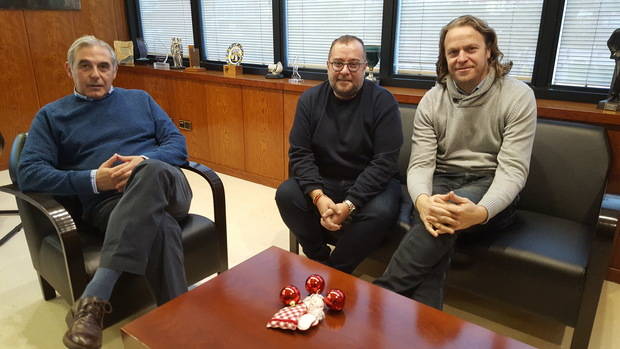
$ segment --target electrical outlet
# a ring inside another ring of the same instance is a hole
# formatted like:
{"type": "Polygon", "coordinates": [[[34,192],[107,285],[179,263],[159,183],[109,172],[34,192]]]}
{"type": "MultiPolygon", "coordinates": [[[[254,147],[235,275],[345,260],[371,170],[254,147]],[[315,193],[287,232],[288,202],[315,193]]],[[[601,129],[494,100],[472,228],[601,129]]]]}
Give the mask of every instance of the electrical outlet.
{"type": "Polygon", "coordinates": [[[192,123],[191,121],[183,120],[179,120],[179,128],[183,130],[188,130],[188,131],[192,129],[192,123]]]}

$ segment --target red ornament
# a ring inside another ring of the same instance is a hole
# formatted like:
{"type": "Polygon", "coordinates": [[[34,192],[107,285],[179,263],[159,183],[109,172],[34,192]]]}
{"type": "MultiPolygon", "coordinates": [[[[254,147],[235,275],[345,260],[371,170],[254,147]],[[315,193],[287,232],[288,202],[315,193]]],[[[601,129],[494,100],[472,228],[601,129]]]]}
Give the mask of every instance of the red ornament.
{"type": "Polygon", "coordinates": [[[296,305],[299,301],[301,295],[299,290],[296,286],[292,285],[288,285],[281,290],[279,295],[281,302],[287,306],[292,306],[296,305]]]}
{"type": "Polygon", "coordinates": [[[343,291],[339,289],[330,289],[324,298],[324,301],[327,307],[331,310],[337,311],[341,311],[344,307],[345,301],[345,295],[343,291]]]}
{"type": "Polygon", "coordinates": [[[325,283],[324,278],[317,274],[312,274],[306,279],[305,286],[306,290],[311,294],[320,293],[324,290],[325,286],[325,283]]]}

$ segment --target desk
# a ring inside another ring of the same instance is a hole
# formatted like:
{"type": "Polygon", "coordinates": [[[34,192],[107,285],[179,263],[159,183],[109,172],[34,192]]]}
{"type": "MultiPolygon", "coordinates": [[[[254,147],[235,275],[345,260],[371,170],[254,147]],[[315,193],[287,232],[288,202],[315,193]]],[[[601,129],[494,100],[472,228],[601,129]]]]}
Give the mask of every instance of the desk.
{"type": "Polygon", "coordinates": [[[344,348],[414,348],[419,349],[430,348],[486,348],[519,349],[532,347],[378,287],[362,280],[310,260],[275,247],[271,247],[200,286],[124,326],[121,330],[125,348],[344,348]],[[272,315],[282,307],[278,295],[281,288],[289,284],[295,284],[306,295],[303,285],[307,277],[315,272],[322,275],[326,282],[326,289],[339,288],[347,294],[345,309],[340,313],[327,312],[326,317],[319,325],[305,332],[270,329],[264,327],[272,315]]]}

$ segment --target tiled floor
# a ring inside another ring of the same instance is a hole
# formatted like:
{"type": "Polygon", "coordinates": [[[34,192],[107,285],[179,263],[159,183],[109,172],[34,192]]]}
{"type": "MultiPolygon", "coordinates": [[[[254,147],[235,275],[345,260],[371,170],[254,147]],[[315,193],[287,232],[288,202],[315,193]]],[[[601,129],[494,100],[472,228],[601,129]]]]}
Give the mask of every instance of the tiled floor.
{"type": "MultiPolygon", "coordinates": [[[[0,348],[61,348],[61,337],[65,330],[64,318],[69,306],[59,298],[49,301],[43,301],[29,255],[23,232],[20,233],[0,248],[0,348]]],[[[231,267],[272,245],[288,249],[288,231],[280,219],[274,200],[274,189],[221,174],[225,187],[227,204],[229,263],[231,267]]],[[[565,329],[560,325],[531,316],[498,304],[489,304],[466,295],[451,294],[446,311],[465,319],[540,348],[568,348],[572,329],[565,329]]],[[[589,349],[620,348],[620,333],[613,330],[620,327],[620,285],[606,282],[604,286],[589,349]]],[[[206,198],[210,198],[208,185],[198,177],[190,174],[189,179],[194,191],[194,199],[191,210],[212,217],[212,204],[206,198]]],[[[104,330],[104,348],[122,348],[119,329],[131,318],[104,330]]],[[[0,235],[3,235],[19,222],[18,217],[0,216],[0,235]]],[[[15,206],[12,197],[1,195],[0,200],[0,209],[9,209],[15,206]]],[[[0,184],[9,183],[7,171],[0,171],[0,184]]]]}

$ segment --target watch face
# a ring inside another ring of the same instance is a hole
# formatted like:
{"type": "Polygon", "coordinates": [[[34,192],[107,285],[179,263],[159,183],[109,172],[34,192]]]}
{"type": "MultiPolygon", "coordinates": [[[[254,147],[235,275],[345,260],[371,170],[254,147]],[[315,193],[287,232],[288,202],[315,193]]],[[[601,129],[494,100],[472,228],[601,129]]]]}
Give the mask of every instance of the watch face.
{"type": "Polygon", "coordinates": [[[243,59],[244,53],[244,51],[241,44],[239,43],[233,43],[228,47],[227,52],[227,60],[228,64],[239,65],[240,65],[243,59]]]}

